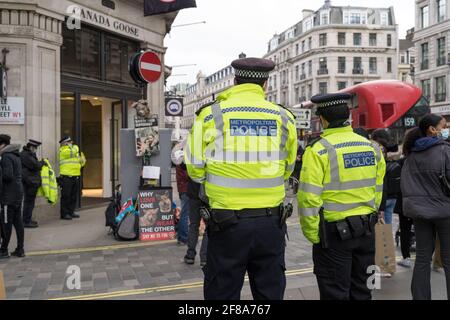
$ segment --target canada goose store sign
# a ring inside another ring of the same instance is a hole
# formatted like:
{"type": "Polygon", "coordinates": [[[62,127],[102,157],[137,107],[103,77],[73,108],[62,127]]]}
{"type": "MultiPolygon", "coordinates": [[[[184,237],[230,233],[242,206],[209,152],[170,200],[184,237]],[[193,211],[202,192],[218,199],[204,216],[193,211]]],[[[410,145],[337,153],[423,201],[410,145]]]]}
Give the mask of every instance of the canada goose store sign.
{"type": "MultiPolygon", "coordinates": [[[[84,22],[107,30],[111,32],[117,33],[125,36],[134,38],[140,40],[144,40],[143,38],[144,36],[142,30],[138,27],[103,13],[87,8],[77,5],[69,6],[67,12],[70,16],[67,22],[69,28],[71,24],[76,24],[76,21],[84,22]]],[[[73,28],[77,28],[76,26],[73,28]]]]}

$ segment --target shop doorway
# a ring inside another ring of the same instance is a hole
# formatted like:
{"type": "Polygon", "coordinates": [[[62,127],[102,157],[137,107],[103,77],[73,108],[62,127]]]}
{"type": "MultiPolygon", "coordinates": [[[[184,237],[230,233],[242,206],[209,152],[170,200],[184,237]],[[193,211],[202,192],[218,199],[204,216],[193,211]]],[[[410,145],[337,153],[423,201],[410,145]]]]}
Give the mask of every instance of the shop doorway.
{"type": "Polygon", "coordinates": [[[87,162],[82,174],[82,184],[79,199],[79,207],[87,208],[105,204],[113,195],[116,188],[120,183],[120,129],[128,127],[128,111],[135,100],[129,100],[80,94],[67,92],[61,94],[61,135],[66,136],[71,136],[85,155],[87,162]]]}

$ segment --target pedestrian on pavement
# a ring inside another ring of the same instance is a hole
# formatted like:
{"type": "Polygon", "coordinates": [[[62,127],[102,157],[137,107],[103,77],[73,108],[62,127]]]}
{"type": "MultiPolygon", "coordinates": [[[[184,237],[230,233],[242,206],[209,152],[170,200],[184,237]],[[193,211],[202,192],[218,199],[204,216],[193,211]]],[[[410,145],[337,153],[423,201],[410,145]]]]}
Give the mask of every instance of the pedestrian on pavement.
{"type": "Polygon", "coordinates": [[[23,223],[25,228],[38,228],[38,223],[32,219],[33,211],[38,190],[42,183],[41,174],[41,170],[44,165],[44,161],[39,161],[36,154],[38,147],[42,145],[42,143],[38,141],[30,139],[26,146],[24,146],[20,156],[22,164],[22,177],[24,189],[23,216],[23,223]]]}
{"type": "Polygon", "coordinates": [[[398,146],[393,146],[390,142],[391,138],[388,132],[383,129],[377,129],[372,134],[372,140],[378,143],[382,149],[386,164],[386,172],[383,187],[383,196],[380,208],[380,211],[384,219],[385,223],[391,225],[393,220],[393,215],[399,192],[400,194],[400,188],[401,168],[399,164],[388,156],[388,150],[397,149],[398,151],[398,146]]]}
{"type": "Polygon", "coordinates": [[[61,219],[66,220],[70,220],[81,217],[75,212],[80,186],[81,169],[85,166],[86,162],[84,155],[80,152],[79,148],[70,137],[65,137],[59,142],[61,146],[59,150],[60,179],[61,191],[61,219]]]}
{"type": "MultiPolygon", "coordinates": [[[[396,213],[399,215],[400,235],[400,244],[402,255],[402,260],[398,262],[398,265],[407,268],[412,268],[411,253],[412,237],[413,235],[412,230],[413,220],[405,215],[403,211],[403,196],[400,189],[400,193],[398,195],[396,205],[394,211],[396,213]]],[[[397,162],[401,168],[403,168],[407,155],[403,149],[404,156],[397,162]]],[[[405,140],[405,145],[409,138],[407,133],[405,140]]]]}
{"type": "Polygon", "coordinates": [[[349,121],[350,111],[348,104],[353,95],[345,93],[315,95],[311,101],[317,105],[317,113],[325,130],[322,136],[310,142],[303,157],[304,165],[300,178],[300,189],[298,194],[299,210],[301,225],[304,235],[313,245],[314,272],[317,278],[321,300],[370,300],[372,296],[367,284],[369,267],[375,265],[375,235],[374,228],[378,218],[378,210],[381,203],[385,168],[385,161],[378,145],[353,132],[349,121]]]}
{"type": "Polygon", "coordinates": [[[248,272],[253,296],[256,300],[283,300],[286,284],[284,255],[286,227],[284,211],[285,183],[293,172],[297,155],[297,132],[294,117],[288,110],[265,99],[265,90],[270,73],[276,66],[271,60],[253,58],[244,58],[232,62],[235,73],[235,86],[220,94],[217,101],[203,107],[197,113],[197,118],[190,136],[185,158],[190,177],[197,183],[203,184],[211,209],[211,218],[208,225],[208,240],[207,263],[204,268],[205,276],[204,292],[206,300],[236,300],[240,298],[246,272],[248,272]]]}
{"type": "MultiPolygon", "coordinates": [[[[188,245],[188,249],[186,255],[184,259],[185,263],[190,265],[195,264],[195,258],[197,254],[197,249],[196,251],[199,236],[199,232],[202,219],[201,214],[201,209],[209,206],[200,199],[200,189],[202,186],[194,181],[188,177],[188,190],[187,194],[189,198],[189,222],[188,245]]],[[[200,253],[200,264],[203,268],[207,263],[207,247],[208,237],[206,231],[201,242],[200,253]]]]}
{"type": "Polygon", "coordinates": [[[9,252],[8,248],[12,234],[13,225],[16,232],[17,240],[17,249],[10,255],[18,257],[25,257],[24,244],[24,229],[22,219],[22,214],[21,207],[23,196],[22,173],[22,167],[20,157],[20,145],[10,145],[11,136],[2,134],[0,137],[0,151],[2,174],[3,189],[0,195],[1,213],[0,218],[2,242],[0,249],[0,259],[5,258],[9,258],[9,252]]]}
{"type": "Polygon", "coordinates": [[[412,294],[414,300],[431,300],[431,288],[430,279],[432,255],[435,249],[435,237],[436,231],[440,241],[442,261],[445,270],[448,300],[450,297],[450,197],[446,195],[443,186],[443,178],[450,182],[450,144],[445,141],[449,136],[449,132],[445,118],[439,115],[429,114],[422,118],[419,124],[419,128],[414,129],[408,142],[403,147],[408,156],[403,168],[401,184],[403,197],[403,208],[406,215],[414,220],[416,239],[416,258],[412,283],[412,294]]]}
{"type": "Polygon", "coordinates": [[[187,195],[188,187],[188,178],[186,165],[184,163],[176,166],[176,178],[179,196],[181,203],[181,214],[180,219],[177,226],[177,236],[178,244],[182,245],[186,245],[188,240],[188,231],[189,209],[189,199],[187,195]]]}

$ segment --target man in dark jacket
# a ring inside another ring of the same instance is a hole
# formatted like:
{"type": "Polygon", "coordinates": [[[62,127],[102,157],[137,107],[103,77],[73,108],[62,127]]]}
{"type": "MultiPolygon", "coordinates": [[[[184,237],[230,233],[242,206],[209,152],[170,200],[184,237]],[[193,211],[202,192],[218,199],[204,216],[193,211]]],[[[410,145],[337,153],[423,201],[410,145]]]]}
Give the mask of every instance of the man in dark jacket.
{"type": "Polygon", "coordinates": [[[41,170],[44,164],[44,161],[39,161],[36,155],[37,149],[42,143],[38,141],[30,139],[27,145],[23,147],[23,150],[20,155],[22,163],[22,174],[24,189],[23,223],[25,228],[38,228],[38,223],[32,220],[32,215],[38,190],[42,183],[41,176],[41,170]]]}
{"type": "Polygon", "coordinates": [[[10,136],[6,135],[0,135],[0,152],[2,172],[3,190],[0,197],[1,209],[1,213],[0,217],[2,229],[2,243],[0,249],[0,259],[5,258],[9,258],[8,246],[11,238],[13,224],[16,231],[17,237],[17,248],[11,255],[21,257],[25,257],[24,248],[24,231],[21,212],[21,205],[23,197],[22,172],[22,167],[20,157],[20,145],[10,145],[10,136]]]}

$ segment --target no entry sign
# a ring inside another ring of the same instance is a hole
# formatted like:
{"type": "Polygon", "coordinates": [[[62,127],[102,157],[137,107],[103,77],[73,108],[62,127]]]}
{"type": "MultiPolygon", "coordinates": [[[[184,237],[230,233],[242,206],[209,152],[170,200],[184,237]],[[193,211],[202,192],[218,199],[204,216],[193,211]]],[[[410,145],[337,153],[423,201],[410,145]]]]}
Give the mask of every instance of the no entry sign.
{"type": "Polygon", "coordinates": [[[162,67],[161,62],[159,58],[155,53],[151,52],[145,52],[140,55],[138,64],[138,68],[139,74],[144,81],[151,83],[158,81],[161,75],[162,71],[162,67]]]}

